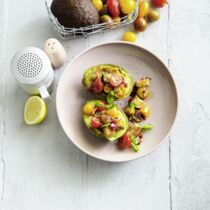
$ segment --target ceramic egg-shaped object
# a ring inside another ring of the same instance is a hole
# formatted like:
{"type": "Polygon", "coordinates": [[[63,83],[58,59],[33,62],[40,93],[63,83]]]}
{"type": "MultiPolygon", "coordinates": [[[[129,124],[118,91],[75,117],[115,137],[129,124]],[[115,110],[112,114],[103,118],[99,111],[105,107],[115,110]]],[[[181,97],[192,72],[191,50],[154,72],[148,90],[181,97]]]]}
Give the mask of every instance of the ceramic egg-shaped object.
{"type": "Polygon", "coordinates": [[[57,39],[51,38],[47,40],[44,45],[44,50],[45,52],[48,56],[51,62],[53,68],[55,69],[59,68],[64,65],[67,55],[66,57],[66,52],[64,48],[60,42],[57,39]]]}

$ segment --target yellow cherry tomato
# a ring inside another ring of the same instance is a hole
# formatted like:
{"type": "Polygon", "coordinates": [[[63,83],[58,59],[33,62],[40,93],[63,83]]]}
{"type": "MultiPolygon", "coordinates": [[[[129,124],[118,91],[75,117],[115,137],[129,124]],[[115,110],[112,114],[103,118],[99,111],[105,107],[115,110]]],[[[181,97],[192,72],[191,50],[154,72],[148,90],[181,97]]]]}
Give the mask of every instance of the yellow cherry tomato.
{"type": "Polygon", "coordinates": [[[141,87],[137,89],[137,94],[141,99],[145,99],[148,98],[149,94],[149,88],[147,87],[141,87]]]}
{"type": "Polygon", "coordinates": [[[86,103],[83,107],[83,113],[89,116],[91,116],[93,112],[94,108],[95,107],[91,104],[86,103]]]}
{"type": "Polygon", "coordinates": [[[106,111],[106,114],[111,117],[116,118],[120,117],[119,116],[119,113],[116,108],[113,108],[113,109],[106,111]]]}
{"type": "Polygon", "coordinates": [[[103,1],[101,0],[92,0],[92,2],[95,7],[97,11],[99,11],[103,9],[103,1]]]}
{"type": "Polygon", "coordinates": [[[133,12],[136,7],[136,1],[134,0],[120,0],[119,3],[120,1],[120,5],[122,13],[127,14],[129,14],[133,12]]]}
{"type": "Polygon", "coordinates": [[[150,3],[147,1],[143,1],[139,3],[139,7],[138,14],[139,17],[144,17],[148,15],[150,8],[150,3]]]}
{"type": "Polygon", "coordinates": [[[137,37],[136,39],[136,34],[132,32],[125,32],[123,36],[123,41],[133,42],[137,42],[136,41],[137,37]]]}
{"type": "Polygon", "coordinates": [[[118,122],[116,123],[119,128],[123,128],[125,126],[123,120],[118,120],[120,121],[116,121],[118,122]]]}

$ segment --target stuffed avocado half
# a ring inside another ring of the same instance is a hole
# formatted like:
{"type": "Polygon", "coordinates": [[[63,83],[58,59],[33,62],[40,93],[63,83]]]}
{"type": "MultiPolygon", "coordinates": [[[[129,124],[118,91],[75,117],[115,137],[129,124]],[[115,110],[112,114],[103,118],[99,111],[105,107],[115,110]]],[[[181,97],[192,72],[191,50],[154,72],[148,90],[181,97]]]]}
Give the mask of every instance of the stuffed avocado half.
{"type": "Polygon", "coordinates": [[[84,122],[89,130],[94,134],[99,137],[101,137],[109,141],[114,141],[121,137],[126,131],[128,127],[128,121],[126,116],[124,113],[117,105],[113,104],[109,105],[105,101],[101,100],[89,100],[84,105],[82,110],[82,114],[84,122]]]}
{"type": "Polygon", "coordinates": [[[102,64],[94,66],[93,66],[87,69],[84,73],[82,82],[84,87],[92,93],[98,97],[102,99],[105,99],[109,104],[116,100],[120,100],[130,95],[131,92],[134,84],[132,76],[123,68],[119,66],[110,64],[102,64]]]}

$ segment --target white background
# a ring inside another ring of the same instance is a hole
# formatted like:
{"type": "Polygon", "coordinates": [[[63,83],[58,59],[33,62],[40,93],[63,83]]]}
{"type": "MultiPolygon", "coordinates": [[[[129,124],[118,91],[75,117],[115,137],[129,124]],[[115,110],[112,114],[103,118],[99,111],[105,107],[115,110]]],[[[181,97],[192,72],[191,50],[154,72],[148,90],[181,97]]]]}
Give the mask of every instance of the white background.
{"type": "MultiPolygon", "coordinates": [[[[68,140],[58,122],[55,107],[55,95],[57,82],[64,69],[56,70],[56,84],[52,94],[53,102],[48,107],[48,116],[44,123],[39,126],[29,127],[24,124],[23,117],[23,108],[28,96],[20,89],[10,73],[10,61],[16,51],[28,46],[36,46],[42,48],[45,40],[51,37],[57,37],[52,28],[48,19],[44,4],[41,0],[0,0],[0,156],[1,160],[0,169],[0,210],[108,210],[128,210],[210,210],[210,57],[210,0],[170,0],[170,5],[161,10],[161,18],[159,22],[150,25],[146,32],[138,35],[138,44],[150,50],[159,56],[169,67],[177,83],[179,94],[180,104],[177,122],[168,140],[157,150],[147,157],[126,163],[118,164],[103,162],[89,157],[80,151],[68,140]]],[[[93,36],[87,39],[83,38],[61,42],[67,50],[69,60],[86,48],[107,41],[120,40],[124,31],[133,29],[132,25],[122,29],[93,36]]]]}

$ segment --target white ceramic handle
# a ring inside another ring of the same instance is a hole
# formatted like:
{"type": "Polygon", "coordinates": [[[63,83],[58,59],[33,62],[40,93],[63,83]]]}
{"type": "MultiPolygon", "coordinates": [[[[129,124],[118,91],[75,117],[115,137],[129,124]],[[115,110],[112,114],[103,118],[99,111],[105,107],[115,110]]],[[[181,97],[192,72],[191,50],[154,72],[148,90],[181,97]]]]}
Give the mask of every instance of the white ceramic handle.
{"type": "Polygon", "coordinates": [[[45,102],[50,102],[51,100],[51,98],[47,89],[45,85],[44,85],[40,87],[39,90],[40,94],[42,98],[45,102]]]}

